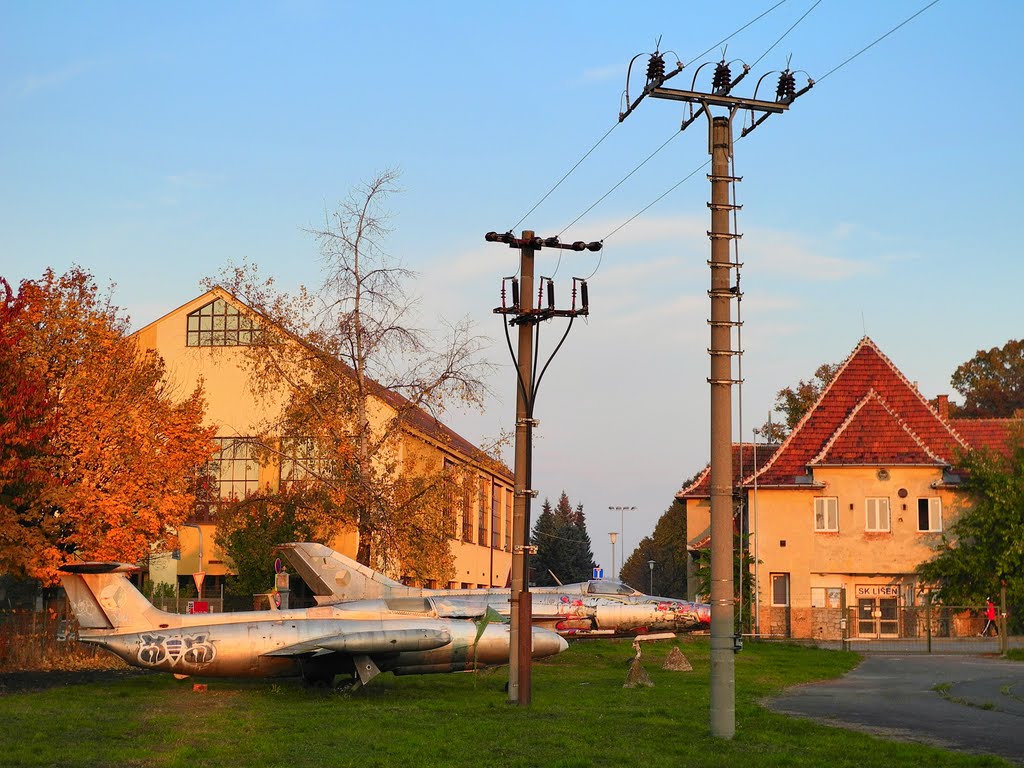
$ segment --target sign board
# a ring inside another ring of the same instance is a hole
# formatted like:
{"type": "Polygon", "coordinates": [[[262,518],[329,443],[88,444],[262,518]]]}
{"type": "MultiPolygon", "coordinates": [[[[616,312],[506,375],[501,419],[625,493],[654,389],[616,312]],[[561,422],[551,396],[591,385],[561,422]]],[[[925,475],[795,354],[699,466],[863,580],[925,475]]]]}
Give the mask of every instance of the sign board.
{"type": "Polygon", "coordinates": [[[899,585],[878,585],[870,584],[868,585],[855,585],[856,598],[899,598],[899,585]]]}
{"type": "Polygon", "coordinates": [[[198,571],[193,574],[193,578],[196,585],[198,595],[201,596],[202,594],[202,587],[203,583],[206,573],[202,571],[198,571]]]}
{"type": "Polygon", "coordinates": [[[592,578],[596,580],[603,579],[603,568],[599,567],[593,568],[593,573],[592,578]]]}

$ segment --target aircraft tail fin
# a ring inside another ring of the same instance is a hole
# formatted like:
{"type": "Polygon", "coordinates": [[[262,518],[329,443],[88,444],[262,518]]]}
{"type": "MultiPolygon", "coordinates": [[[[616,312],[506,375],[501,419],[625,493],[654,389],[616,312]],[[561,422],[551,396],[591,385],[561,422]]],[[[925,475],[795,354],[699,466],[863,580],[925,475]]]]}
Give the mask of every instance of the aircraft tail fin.
{"type": "Polygon", "coordinates": [[[306,542],[281,544],[278,548],[314,593],[318,603],[322,603],[419,595],[420,590],[404,585],[335,551],[324,545],[306,542]]]}
{"type": "Polygon", "coordinates": [[[158,625],[163,612],[153,606],[135,587],[124,574],[138,570],[136,566],[119,563],[88,562],[69,564],[61,567],[61,579],[76,618],[83,629],[101,629],[146,628],[158,625]]]}

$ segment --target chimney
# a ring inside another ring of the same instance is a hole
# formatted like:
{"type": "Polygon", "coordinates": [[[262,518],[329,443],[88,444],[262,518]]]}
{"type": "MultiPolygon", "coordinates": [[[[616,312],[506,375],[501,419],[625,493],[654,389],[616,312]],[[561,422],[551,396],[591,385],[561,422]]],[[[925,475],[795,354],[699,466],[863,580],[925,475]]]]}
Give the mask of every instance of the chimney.
{"type": "Polygon", "coordinates": [[[944,420],[949,420],[949,394],[942,394],[937,396],[936,401],[936,408],[940,416],[944,420]]]}

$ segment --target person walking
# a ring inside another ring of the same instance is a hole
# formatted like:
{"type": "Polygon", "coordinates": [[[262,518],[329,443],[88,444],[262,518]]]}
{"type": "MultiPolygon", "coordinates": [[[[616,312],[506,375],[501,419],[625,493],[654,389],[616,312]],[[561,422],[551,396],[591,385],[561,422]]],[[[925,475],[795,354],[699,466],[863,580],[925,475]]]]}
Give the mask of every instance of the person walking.
{"type": "Polygon", "coordinates": [[[987,636],[990,627],[994,630],[995,634],[999,634],[997,619],[997,612],[996,607],[991,598],[986,598],[986,618],[987,620],[984,628],[980,634],[982,636],[987,636]]]}

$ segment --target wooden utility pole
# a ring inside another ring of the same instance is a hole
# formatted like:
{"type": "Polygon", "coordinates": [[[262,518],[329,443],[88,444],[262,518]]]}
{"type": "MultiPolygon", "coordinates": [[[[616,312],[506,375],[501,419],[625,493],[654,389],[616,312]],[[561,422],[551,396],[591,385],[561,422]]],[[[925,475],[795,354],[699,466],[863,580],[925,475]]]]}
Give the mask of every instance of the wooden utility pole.
{"type": "Polygon", "coordinates": [[[524,230],[520,239],[509,233],[488,232],[484,238],[489,242],[502,242],[520,250],[519,278],[508,278],[512,283],[512,305],[506,304],[504,288],[502,305],[493,311],[498,314],[511,315],[510,325],[518,325],[518,353],[516,357],[517,385],[514,460],[514,490],[511,589],[509,680],[508,699],[510,703],[528,707],[532,698],[532,596],[529,590],[529,556],[537,550],[530,542],[531,501],[538,494],[532,487],[532,433],[535,425],[534,406],[539,379],[534,372],[534,332],[539,323],[556,316],[570,318],[569,331],[573,317],[589,314],[586,281],[573,278],[573,306],[567,310],[555,309],[554,286],[550,279],[542,277],[536,308],[531,304],[534,293],[534,260],[536,252],[543,247],[597,251],[602,247],[599,242],[585,243],[580,241],[563,244],[556,238],[539,238],[531,230],[524,230]],[[576,308],[577,284],[581,291],[581,308],[576,308]],[[548,299],[546,307],[540,301],[546,284],[548,299]]]}
{"type": "MultiPolygon", "coordinates": [[[[529,590],[529,561],[531,502],[535,492],[532,488],[532,433],[534,424],[532,410],[533,325],[523,321],[518,328],[518,378],[516,409],[514,460],[514,490],[511,593],[510,673],[508,699],[510,703],[528,706],[532,699],[532,596],[529,590]]],[[[533,293],[534,271],[534,231],[522,232],[520,251],[520,295],[525,296],[528,307],[533,293]]]]}

